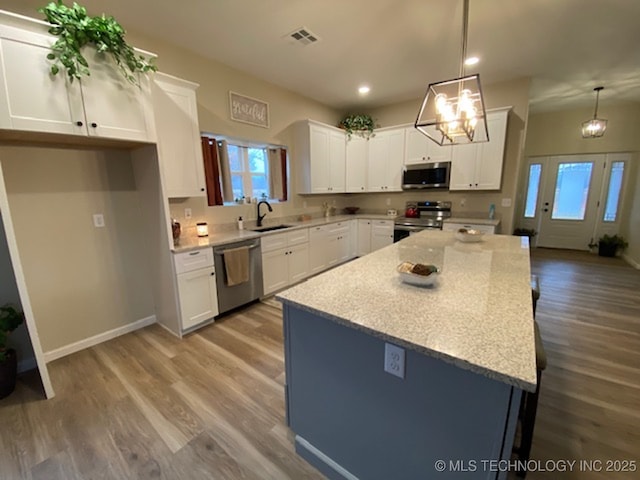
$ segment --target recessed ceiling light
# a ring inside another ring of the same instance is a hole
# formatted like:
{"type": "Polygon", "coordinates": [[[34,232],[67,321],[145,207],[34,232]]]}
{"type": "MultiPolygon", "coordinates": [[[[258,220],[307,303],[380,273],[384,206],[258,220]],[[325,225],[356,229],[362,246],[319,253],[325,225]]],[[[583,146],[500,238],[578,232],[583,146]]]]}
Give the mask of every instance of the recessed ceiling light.
{"type": "Polygon", "coordinates": [[[370,91],[370,87],[365,85],[358,87],[358,91],[360,95],[365,95],[369,93],[370,91]]]}
{"type": "Polygon", "coordinates": [[[466,59],[464,63],[468,66],[474,65],[480,62],[478,57],[470,57],[466,59]]]}

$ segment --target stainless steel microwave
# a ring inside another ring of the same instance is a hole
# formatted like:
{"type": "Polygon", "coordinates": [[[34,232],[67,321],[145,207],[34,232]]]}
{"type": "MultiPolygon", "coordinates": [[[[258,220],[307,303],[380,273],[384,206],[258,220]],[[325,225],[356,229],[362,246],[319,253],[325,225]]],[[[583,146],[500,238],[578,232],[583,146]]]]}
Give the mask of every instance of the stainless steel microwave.
{"type": "Polygon", "coordinates": [[[403,174],[402,187],[404,190],[417,189],[442,188],[449,188],[451,162],[438,162],[436,163],[428,163],[408,165],[404,167],[403,174]]]}

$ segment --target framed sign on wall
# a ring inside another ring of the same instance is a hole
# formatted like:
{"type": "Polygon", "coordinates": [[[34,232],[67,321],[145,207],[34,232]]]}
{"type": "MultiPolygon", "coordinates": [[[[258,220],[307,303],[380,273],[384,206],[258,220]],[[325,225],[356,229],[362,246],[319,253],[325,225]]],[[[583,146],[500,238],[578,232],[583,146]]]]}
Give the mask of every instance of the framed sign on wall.
{"type": "Polygon", "coordinates": [[[230,112],[230,116],[232,120],[257,126],[265,128],[269,128],[269,103],[231,91],[229,92],[230,112]]]}

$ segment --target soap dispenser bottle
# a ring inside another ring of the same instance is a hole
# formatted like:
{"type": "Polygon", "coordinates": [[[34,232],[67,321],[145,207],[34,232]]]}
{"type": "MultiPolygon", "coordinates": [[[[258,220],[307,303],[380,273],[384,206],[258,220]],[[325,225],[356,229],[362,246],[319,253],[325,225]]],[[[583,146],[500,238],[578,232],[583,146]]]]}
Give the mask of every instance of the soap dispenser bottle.
{"type": "Polygon", "coordinates": [[[492,221],[495,217],[495,206],[494,204],[490,204],[489,211],[489,219],[492,219],[492,221]]]}
{"type": "Polygon", "coordinates": [[[242,216],[241,215],[238,219],[238,230],[242,230],[244,229],[243,220],[242,216]]]}

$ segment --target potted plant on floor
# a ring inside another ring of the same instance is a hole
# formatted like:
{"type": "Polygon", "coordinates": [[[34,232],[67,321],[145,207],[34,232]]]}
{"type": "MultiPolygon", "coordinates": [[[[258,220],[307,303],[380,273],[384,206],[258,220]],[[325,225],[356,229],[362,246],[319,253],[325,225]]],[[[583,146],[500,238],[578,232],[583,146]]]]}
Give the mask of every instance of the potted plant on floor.
{"type": "Polygon", "coordinates": [[[610,257],[614,257],[619,251],[623,251],[629,245],[622,236],[616,234],[612,235],[606,234],[599,238],[598,243],[589,245],[591,247],[598,246],[598,252],[599,256],[610,257]]]}
{"type": "Polygon", "coordinates": [[[24,319],[24,313],[12,306],[8,304],[0,307],[0,400],[12,393],[15,387],[17,374],[17,355],[15,350],[7,347],[7,340],[10,333],[23,323],[24,319]]]}

